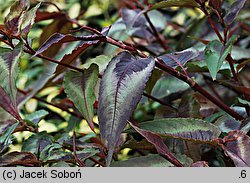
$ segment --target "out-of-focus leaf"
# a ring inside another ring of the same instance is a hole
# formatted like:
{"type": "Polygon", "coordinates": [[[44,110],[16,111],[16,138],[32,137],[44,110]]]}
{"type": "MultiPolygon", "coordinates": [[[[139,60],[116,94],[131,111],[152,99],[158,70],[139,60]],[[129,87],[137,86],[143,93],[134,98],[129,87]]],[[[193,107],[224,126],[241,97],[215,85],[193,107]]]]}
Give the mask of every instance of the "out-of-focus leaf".
{"type": "Polygon", "coordinates": [[[244,132],[240,131],[239,131],[228,132],[228,136],[224,137],[223,142],[224,140],[224,144],[222,146],[227,156],[228,156],[233,160],[235,165],[238,167],[249,167],[250,165],[250,137],[245,134],[244,132]]]}
{"type": "MultiPolygon", "coordinates": [[[[123,161],[115,162],[110,165],[113,167],[174,167],[174,165],[168,161],[167,161],[162,157],[156,154],[149,154],[149,155],[138,157],[131,158],[127,160],[123,161]]],[[[188,157],[184,155],[178,154],[174,154],[184,165],[186,167],[190,166],[190,165],[192,162],[192,160],[188,157]]]]}
{"type": "Polygon", "coordinates": [[[35,112],[25,117],[25,120],[27,120],[31,122],[36,126],[37,126],[37,125],[40,121],[41,119],[45,117],[45,116],[49,114],[47,111],[43,110],[38,110],[40,111],[35,111],[35,112]]]}
{"type": "Polygon", "coordinates": [[[154,145],[153,145],[146,140],[144,139],[140,141],[139,142],[133,139],[132,139],[128,141],[124,144],[123,145],[122,147],[125,148],[137,149],[144,150],[153,150],[155,149],[154,145]]]}
{"type": "Polygon", "coordinates": [[[250,49],[242,48],[238,46],[234,46],[232,50],[232,53],[231,54],[233,59],[235,60],[246,59],[250,58],[250,49]]]}
{"type": "Polygon", "coordinates": [[[162,1],[154,4],[150,9],[150,10],[162,8],[177,7],[199,7],[199,4],[194,0],[165,0],[167,1],[162,1]]]}
{"type": "Polygon", "coordinates": [[[114,57],[111,55],[112,56],[100,55],[94,58],[92,58],[86,61],[81,67],[82,68],[87,69],[93,64],[94,64],[98,65],[99,69],[99,73],[101,73],[102,74],[106,68],[108,64],[111,60],[114,57]]]}
{"type": "Polygon", "coordinates": [[[25,152],[30,152],[35,154],[39,154],[47,145],[52,143],[52,137],[49,135],[44,131],[42,132],[41,132],[34,134],[28,138],[28,139],[24,141],[22,148],[22,151],[25,152]]]}
{"type": "Polygon", "coordinates": [[[200,103],[196,100],[195,96],[195,92],[193,95],[186,95],[182,96],[181,101],[178,107],[178,115],[175,117],[188,118],[202,118],[201,111],[201,107],[200,103]]]}
{"type": "Polygon", "coordinates": [[[140,123],[140,128],[146,130],[150,131],[159,135],[180,139],[201,142],[208,142],[212,141],[217,138],[218,138],[221,132],[218,127],[212,124],[211,124],[199,119],[187,118],[168,118],[164,119],[159,119],[151,121],[140,123]]]}
{"type": "Polygon", "coordinates": [[[146,140],[154,145],[156,149],[159,154],[170,162],[177,166],[181,167],[184,166],[180,162],[170,151],[166,145],[161,137],[156,134],[146,130],[139,128],[135,126],[131,123],[130,124],[133,128],[134,129],[140,134],[144,137],[146,138],[146,140]]]}
{"type": "Polygon", "coordinates": [[[153,89],[152,90],[151,95],[152,95],[160,99],[161,98],[163,98],[173,93],[182,92],[185,90],[187,90],[189,87],[189,85],[172,76],[166,76],[161,78],[160,78],[156,83],[153,89]]]}
{"type": "Polygon", "coordinates": [[[33,154],[29,152],[12,152],[10,153],[9,153],[0,157],[0,165],[1,167],[6,166],[15,166],[19,165],[24,166],[40,166],[40,162],[39,161],[34,154],[33,154]]]}
{"type": "Polygon", "coordinates": [[[141,97],[147,81],[154,67],[155,61],[151,58],[147,58],[137,59],[128,52],[122,52],[112,59],[112,60],[107,67],[101,81],[99,93],[98,108],[98,114],[100,129],[101,137],[104,142],[108,148],[109,152],[107,159],[107,165],[109,165],[111,161],[112,155],[116,144],[119,138],[122,131],[141,97]]]}
{"type": "Polygon", "coordinates": [[[34,57],[42,53],[55,44],[64,43],[68,42],[77,41],[78,39],[76,37],[69,34],[67,34],[65,35],[60,33],[56,33],[54,34],[47,39],[40,47],[32,57],[34,57]]]}
{"type": "Polygon", "coordinates": [[[158,69],[154,69],[152,72],[151,76],[150,76],[146,86],[146,89],[145,89],[148,94],[151,94],[153,88],[158,80],[162,75],[162,71],[161,71],[158,69]]]}
{"type": "Polygon", "coordinates": [[[44,20],[55,19],[60,17],[64,17],[65,15],[65,13],[63,12],[55,12],[39,11],[39,9],[36,13],[35,22],[39,22],[44,20]]]}
{"type": "Polygon", "coordinates": [[[235,41],[236,37],[232,37],[225,47],[223,45],[220,41],[216,40],[212,41],[206,46],[205,53],[205,60],[210,73],[214,81],[216,78],[217,72],[219,71],[228,54],[229,53],[230,53],[232,49],[233,43],[235,41]]]}
{"type": "Polygon", "coordinates": [[[173,68],[175,68],[179,66],[179,65],[183,66],[189,61],[193,59],[194,59],[199,56],[199,52],[193,48],[189,48],[189,49],[184,50],[180,52],[176,52],[168,54],[165,54],[159,57],[159,58],[163,60],[165,64],[173,68]]]}
{"type": "Polygon", "coordinates": [[[8,128],[3,132],[1,137],[0,138],[0,153],[1,153],[12,143],[11,136],[14,131],[18,125],[18,123],[16,123],[14,124],[8,128]]]}
{"type": "Polygon", "coordinates": [[[191,163],[191,167],[209,167],[207,162],[205,161],[200,161],[196,162],[192,164],[191,163]]]}
{"type": "Polygon", "coordinates": [[[220,117],[215,121],[215,123],[214,124],[220,128],[222,132],[229,132],[235,130],[240,130],[241,122],[236,120],[230,116],[228,115],[224,115],[220,117]]]}
{"type": "Polygon", "coordinates": [[[66,75],[64,79],[64,83],[63,85],[68,97],[73,101],[75,105],[82,114],[87,121],[89,125],[89,126],[94,132],[94,125],[93,120],[94,112],[93,105],[96,99],[96,97],[94,91],[96,85],[98,80],[98,66],[94,64],[92,64],[89,69],[84,70],[83,72],[79,72],[69,71],[66,75]]]}
{"type": "Polygon", "coordinates": [[[237,16],[239,12],[243,7],[246,1],[247,0],[235,0],[231,7],[228,10],[224,18],[224,22],[228,25],[229,25],[234,21],[237,16]]]}

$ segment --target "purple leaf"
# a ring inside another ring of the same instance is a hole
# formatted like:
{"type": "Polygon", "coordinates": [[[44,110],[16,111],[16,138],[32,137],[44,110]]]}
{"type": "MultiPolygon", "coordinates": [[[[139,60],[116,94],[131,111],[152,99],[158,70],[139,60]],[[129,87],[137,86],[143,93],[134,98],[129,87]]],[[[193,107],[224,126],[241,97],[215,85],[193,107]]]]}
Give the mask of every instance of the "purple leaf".
{"type": "Polygon", "coordinates": [[[185,65],[187,62],[193,59],[194,59],[199,56],[199,52],[196,50],[192,48],[190,49],[184,50],[180,52],[176,52],[163,55],[159,57],[159,58],[163,60],[165,64],[173,68],[177,68],[176,67],[185,65]]]}
{"type": "Polygon", "coordinates": [[[193,167],[209,167],[207,162],[205,161],[199,161],[194,163],[190,166],[193,167]]]}
{"type": "Polygon", "coordinates": [[[10,153],[0,157],[0,165],[1,167],[6,166],[14,166],[18,165],[27,166],[39,166],[40,164],[40,163],[36,156],[33,154],[29,152],[12,152],[10,153]]]}
{"type": "Polygon", "coordinates": [[[235,165],[238,167],[249,167],[250,165],[250,137],[245,134],[244,132],[240,131],[234,131],[228,133],[228,136],[224,137],[223,141],[224,141],[223,145],[221,145],[227,155],[233,160],[235,165]]]}
{"type": "Polygon", "coordinates": [[[234,21],[237,16],[239,12],[243,7],[246,1],[247,0],[236,0],[229,9],[229,10],[226,14],[224,18],[224,20],[225,24],[229,25],[234,21]]]}
{"type": "Polygon", "coordinates": [[[45,51],[53,45],[56,44],[70,42],[79,40],[76,37],[69,34],[63,35],[65,34],[58,33],[56,33],[54,34],[47,39],[36,52],[32,57],[34,57],[40,54],[45,51]]]}
{"type": "Polygon", "coordinates": [[[183,167],[182,163],[180,163],[178,159],[170,152],[168,148],[165,144],[161,137],[156,134],[153,133],[149,131],[141,129],[135,126],[131,123],[129,124],[140,134],[144,137],[146,138],[146,140],[154,145],[158,153],[170,162],[175,165],[181,167],[183,167]]]}
{"type": "Polygon", "coordinates": [[[107,147],[109,152],[106,162],[109,167],[111,161],[113,152],[120,135],[137,104],[141,98],[144,89],[147,81],[154,67],[155,62],[153,58],[146,58],[136,59],[134,56],[127,52],[122,52],[115,56],[111,61],[107,67],[101,81],[99,92],[98,113],[101,137],[107,147]]]}

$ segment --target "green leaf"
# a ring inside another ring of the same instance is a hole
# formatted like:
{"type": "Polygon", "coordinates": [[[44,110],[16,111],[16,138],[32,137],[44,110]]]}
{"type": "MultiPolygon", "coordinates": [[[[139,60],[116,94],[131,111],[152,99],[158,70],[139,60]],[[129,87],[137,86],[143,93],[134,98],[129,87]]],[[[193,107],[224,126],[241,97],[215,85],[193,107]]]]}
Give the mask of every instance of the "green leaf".
{"type": "Polygon", "coordinates": [[[18,123],[16,123],[11,126],[12,127],[7,128],[0,138],[0,153],[1,153],[12,143],[11,136],[14,131],[18,125],[18,123]]]}
{"type": "Polygon", "coordinates": [[[100,55],[94,58],[92,58],[86,61],[81,67],[82,68],[87,69],[93,64],[97,64],[99,68],[99,72],[102,73],[103,73],[107,66],[109,62],[110,62],[113,57],[114,56],[110,55],[112,56],[100,55]]]}
{"type": "MultiPolygon", "coordinates": [[[[123,161],[115,162],[110,165],[113,167],[174,167],[174,165],[159,155],[155,154],[149,154],[149,155],[138,157],[131,158],[127,160],[123,161]]],[[[191,165],[193,163],[192,159],[188,157],[185,155],[178,154],[174,154],[180,161],[182,163],[187,167],[191,165]]]]}
{"type": "Polygon", "coordinates": [[[162,1],[154,4],[150,9],[150,10],[162,8],[177,7],[199,7],[199,4],[194,0],[165,0],[167,1],[162,1]]]}
{"type": "Polygon", "coordinates": [[[223,45],[220,41],[216,40],[209,42],[205,49],[205,61],[209,70],[210,73],[214,81],[216,78],[217,72],[219,71],[228,54],[231,52],[233,44],[236,38],[234,35],[229,41],[227,45],[225,46],[223,46],[223,45]]]}
{"type": "Polygon", "coordinates": [[[40,111],[35,111],[35,112],[27,116],[26,117],[24,120],[27,120],[33,123],[33,125],[37,126],[41,119],[45,117],[45,116],[49,114],[47,111],[43,110],[38,110],[40,111]]]}
{"type": "Polygon", "coordinates": [[[94,90],[98,80],[98,66],[94,64],[92,64],[90,68],[85,70],[83,71],[85,72],[77,72],[71,71],[66,74],[63,85],[68,97],[73,101],[75,105],[82,114],[87,121],[91,129],[94,131],[94,125],[93,120],[94,112],[93,105],[95,101],[96,97],[95,96],[94,90]]]}
{"type": "Polygon", "coordinates": [[[48,133],[44,131],[42,132],[41,132],[34,134],[28,138],[28,139],[24,141],[22,148],[22,151],[26,152],[30,152],[35,154],[39,154],[48,144],[51,144],[53,139],[52,138],[48,133]]]}
{"type": "MultiPolygon", "coordinates": [[[[215,139],[218,138],[221,132],[218,127],[212,124],[211,124],[199,119],[187,118],[168,118],[164,119],[159,119],[151,121],[140,123],[140,128],[146,130],[153,132],[160,135],[178,139],[195,141],[202,142],[210,142],[215,139]]],[[[131,129],[127,131],[131,133],[131,129]]]]}

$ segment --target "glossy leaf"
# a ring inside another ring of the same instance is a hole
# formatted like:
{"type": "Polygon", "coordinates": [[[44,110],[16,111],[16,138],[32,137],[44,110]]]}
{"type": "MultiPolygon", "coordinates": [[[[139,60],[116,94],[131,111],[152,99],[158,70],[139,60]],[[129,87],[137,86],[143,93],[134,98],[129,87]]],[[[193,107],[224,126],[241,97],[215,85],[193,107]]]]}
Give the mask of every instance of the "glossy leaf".
{"type": "Polygon", "coordinates": [[[205,53],[205,60],[210,73],[214,81],[216,78],[217,72],[219,71],[228,54],[229,53],[231,52],[233,43],[236,38],[237,37],[232,37],[228,43],[224,48],[223,44],[220,41],[216,40],[212,41],[206,46],[205,53]]]}
{"type": "Polygon", "coordinates": [[[229,135],[223,138],[224,142],[223,146],[222,146],[225,151],[226,155],[227,155],[233,160],[235,165],[238,167],[249,167],[250,165],[250,137],[243,132],[241,131],[234,131],[227,134],[229,135]]]}
{"type": "Polygon", "coordinates": [[[235,0],[231,7],[228,10],[224,18],[224,22],[228,25],[229,25],[234,21],[237,16],[239,12],[243,7],[246,1],[247,0],[235,0]]]}
{"type": "Polygon", "coordinates": [[[18,123],[13,124],[11,127],[10,127],[5,130],[2,135],[1,137],[0,135],[0,153],[1,153],[12,143],[11,136],[14,131],[18,125],[18,123]]]}
{"type": "Polygon", "coordinates": [[[0,157],[0,165],[1,167],[5,166],[9,166],[13,167],[18,165],[25,166],[40,166],[40,162],[39,161],[34,154],[33,154],[29,152],[12,152],[5,155],[1,156],[0,157]]]}
{"type": "Polygon", "coordinates": [[[110,164],[113,152],[120,135],[132,113],[140,99],[142,95],[147,81],[154,67],[155,61],[151,58],[147,58],[137,59],[128,52],[121,52],[115,57],[111,61],[106,69],[100,84],[98,106],[98,114],[101,136],[102,139],[107,146],[109,153],[107,159],[107,165],[110,164]]]}
{"type": "Polygon", "coordinates": [[[199,7],[198,3],[194,0],[165,0],[167,1],[162,1],[154,4],[150,9],[150,10],[162,8],[177,7],[199,7]]]}
{"type": "Polygon", "coordinates": [[[94,112],[93,105],[96,99],[96,97],[94,91],[96,85],[98,80],[98,66],[94,64],[92,64],[89,69],[84,70],[84,72],[79,72],[69,71],[66,75],[64,79],[64,83],[63,85],[66,93],[69,98],[73,101],[75,105],[82,114],[87,121],[91,129],[94,131],[94,125],[93,120],[94,112]]]}
{"type": "MultiPolygon", "coordinates": [[[[115,162],[110,165],[113,167],[174,167],[174,165],[168,161],[167,161],[162,157],[156,154],[149,154],[149,155],[138,157],[134,157],[124,161],[115,162]]],[[[191,162],[192,164],[192,159],[191,159],[185,155],[178,154],[174,154],[185,166],[186,167],[190,166],[191,162]]]]}
{"type": "Polygon", "coordinates": [[[140,128],[146,130],[150,131],[159,135],[180,139],[187,140],[202,142],[208,142],[218,138],[221,132],[218,127],[212,124],[211,124],[199,119],[185,118],[167,118],[165,119],[159,119],[151,121],[140,123],[140,128]]]}
{"type": "Polygon", "coordinates": [[[159,154],[170,162],[179,167],[180,167],[184,166],[179,161],[170,151],[166,145],[161,137],[154,133],[153,133],[150,131],[139,128],[135,126],[131,123],[130,124],[133,128],[134,129],[140,134],[144,137],[146,138],[146,140],[154,145],[156,149],[159,154]]]}
{"type": "Polygon", "coordinates": [[[163,60],[165,64],[173,68],[175,68],[181,65],[182,66],[183,66],[189,61],[193,59],[194,59],[199,56],[199,52],[196,50],[192,48],[186,50],[184,50],[180,52],[176,52],[168,54],[165,54],[159,57],[159,58],[163,60]]]}

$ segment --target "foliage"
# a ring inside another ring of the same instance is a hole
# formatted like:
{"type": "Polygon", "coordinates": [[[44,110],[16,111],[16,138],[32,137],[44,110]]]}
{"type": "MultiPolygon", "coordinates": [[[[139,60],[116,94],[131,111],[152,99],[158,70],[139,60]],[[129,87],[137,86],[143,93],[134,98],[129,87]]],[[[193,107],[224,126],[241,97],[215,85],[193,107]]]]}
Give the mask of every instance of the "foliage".
{"type": "Polygon", "coordinates": [[[40,1],[17,0],[4,2],[0,9],[0,160],[0,166],[113,166],[117,167],[132,166],[196,167],[219,166],[250,166],[250,119],[250,80],[249,76],[250,66],[250,41],[249,37],[250,29],[249,2],[245,0],[212,0],[144,1],[140,0],[104,1],[95,0],[79,1],[40,1]]]}

